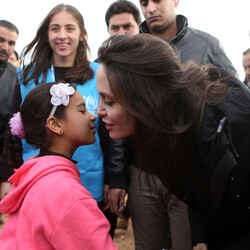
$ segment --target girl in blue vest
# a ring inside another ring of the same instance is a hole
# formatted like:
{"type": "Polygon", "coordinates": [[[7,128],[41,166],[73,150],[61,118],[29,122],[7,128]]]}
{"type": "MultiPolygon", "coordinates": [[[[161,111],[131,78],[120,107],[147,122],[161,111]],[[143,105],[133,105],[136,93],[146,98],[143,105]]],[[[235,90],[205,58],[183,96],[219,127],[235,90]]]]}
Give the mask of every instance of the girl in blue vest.
{"type": "MultiPolygon", "coordinates": [[[[73,83],[78,91],[82,94],[88,110],[96,116],[95,125],[98,131],[99,124],[96,112],[99,104],[99,95],[96,88],[96,74],[99,64],[94,62],[89,62],[87,55],[89,48],[86,39],[87,33],[84,24],[83,17],[77,9],[70,5],[59,4],[51,10],[42,22],[32,42],[25,47],[22,53],[22,67],[18,73],[18,77],[19,83],[16,87],[12,110],[13,113],[18,111],[27,94],[37,85],[60,80],[73,83]]],[[[77,166],[80,171],[80,175],[83,186],[89,191],[97,202],[101,202],[103,199],[104,175],[103,160],[103,155],[100,144],[100,138],[97,131],[96,136],[96,141],[93,145],[82,146],[77,149],[72,158],[77,161],[77,166]]],[[[23,155],[23,161],[39,153],[35,149],[24,140],[22,140],[23,155]]]]}

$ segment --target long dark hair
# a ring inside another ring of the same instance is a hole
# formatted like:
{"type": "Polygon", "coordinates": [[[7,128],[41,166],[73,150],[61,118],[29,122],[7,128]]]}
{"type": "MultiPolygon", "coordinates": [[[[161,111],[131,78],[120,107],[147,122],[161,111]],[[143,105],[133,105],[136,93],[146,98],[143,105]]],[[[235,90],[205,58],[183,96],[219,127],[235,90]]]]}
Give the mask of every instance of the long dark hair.
{"type": "MultiPolygon", "coordinates": [[[[23,68],[23,78],[22,80],[25,86],[30,81],[28,80],[34,79],[35,83],[38,84],[39,75],[43,74],[42,82],[44,82],[46,78],[47,73],[52,63],[53,59],[53,52],[48,42],[48,30],[50,22],[53,16],[58,13],[64,11],[70,13],[77,20],[81,33],[84,37],[87,33],[84,25],[84,21],[82,16],[78,10],[74,7],[70,5],[59,4],[51,10],[45,18],[40,25],[38,29],[35,37],[31,43],[26,46],[22,52],[21,57],[22,64],[23,68]],[[31,61],[26,67],[27,60],[31,61]],[[28,73],[34,68],[30,76],[28,73]]],[[[64,80],[68,82],[76,82],[82,84],[88,80],[94,77],[94,71],[90,68],[89,63],[87,56],[87,53],[89,49],[86,39],[83,39],[83,41],[80,41],[77,50],[77,55],[75,60],[74,67],[68,71],[66,75],[64,80]]]]}
{"type": "Polygon", "coordinates": [[[151,35],[145,34],[140,34],[131,36],[114,36],[105,41],[99,50],[98,55],[98,61],[103,64],[108,78],[111,89],[117,101],[130,113],[137,119],[134,137],[138,151],[144,161],[144,165],[153,168],[153,172],[160,172],[159,175],[163,175],[168,179],[171,174],[177,176],[176,171],[179,171],[176,167],[177,163],[181,161],[182,155],[188,155],[187,149],[192,141],[190,131],[194,123],[202,119],[205,105],[216,105],[224,99],[231,88],[230,84],[215,81],[221,77],[217,70],[211,70],[211,66],[199,66],[193,62],[188,62],[182,65],[177,55],[171,47],[164,41],[151,35]],[[154,168],[156,165],[158,169],[154,168]]]}

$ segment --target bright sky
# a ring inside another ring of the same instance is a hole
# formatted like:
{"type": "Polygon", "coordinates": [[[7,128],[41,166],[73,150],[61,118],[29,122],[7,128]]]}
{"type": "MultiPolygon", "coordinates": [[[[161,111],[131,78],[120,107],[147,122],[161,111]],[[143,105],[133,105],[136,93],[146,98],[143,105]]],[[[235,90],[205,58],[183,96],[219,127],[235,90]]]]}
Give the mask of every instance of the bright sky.
{"type": "MultiPolygon", "coordinates": [[[[250,47],[250,0],[241,0],[237,1],[233,0],[181,0],[176,12],[186,16],[191,27],[205,31],[219,38],[228,56],[239,74],[241,81],[244,77],[242,63],[242,52],[250,47]]],[[[5,19],[15,24],[18,28],[20,32],[19,38],[17,42],[16,49],[19,54],[26,45],[31,42],[35,35],[39,25],[51,9],[58,4],[63,2],[59,0],[45,0],[41,1],[27,0],[18,0],[10,1],[1,1],[0,14],[0,19],[5,19]]],[[[69,0],[64,4],[70,4],[77,8],[82,13],[85,23],[88,35],[88,42],[91,50],[92,60],[96,59],[97,52],[100,45],[108,36],[107,30],[104,17],[107,9],[114,0],[69,0]]],[[[139,7],[139,0],[131,0],[139,7]]],[[[144,21],[143,15],[141,16],[144,21]]]]}

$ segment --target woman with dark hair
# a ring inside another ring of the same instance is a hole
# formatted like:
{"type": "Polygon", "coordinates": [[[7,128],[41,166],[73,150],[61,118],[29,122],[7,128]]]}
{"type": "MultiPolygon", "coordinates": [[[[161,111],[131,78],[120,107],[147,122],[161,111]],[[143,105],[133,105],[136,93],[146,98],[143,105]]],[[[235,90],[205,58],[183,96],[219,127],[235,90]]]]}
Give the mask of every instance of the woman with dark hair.
{"type": "Polygon", "coordinates": [[[248,151],[250,140],[249,128],[250,124],[250,94],[238,80],[225,72],[210,65],[200,67],[193,62],[181,64],[176,54],[168,44],[157,38],[143,33],[132,37],[126,36],[111,37],[100,47],[98,60],[101,64],[97,73],[97,88],[101,98],[97,113],[106,124],[111,139],[120,139],[130,136],[136,153],[133,164],[146,171],[149,175],[156,175],[172,194],[188,204],[194,249],[246,249],[250,243],[250,220],[249,171],[250,155],[248,151]]]}

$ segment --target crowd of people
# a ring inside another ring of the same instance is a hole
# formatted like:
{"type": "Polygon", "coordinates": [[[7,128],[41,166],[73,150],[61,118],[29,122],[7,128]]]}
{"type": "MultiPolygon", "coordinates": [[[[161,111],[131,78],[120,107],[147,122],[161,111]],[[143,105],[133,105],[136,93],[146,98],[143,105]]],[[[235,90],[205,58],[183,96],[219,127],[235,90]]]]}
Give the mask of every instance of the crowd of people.
{"type": "Polygon", "coordinates": [[[88,57],[89,48],[87,40],[87,33],[82,15],[74,6],[62,4],[55,6],[42,21],[32,41],[28,43],[19,56],[15,49],[19,33],[17,27],[8,21],[0,19],[0,83],[1,87],[0,110],[0,212],[9,216],[0,236],[0,249],[118,249],[112,241],[118,218],[126,221],[131,217],[136,250],[160,250],[165,249],[182,250],[226,250],[247,249],[250,244],[250,175],[249,171],[250,155],[248,151],[250,116],[250,50],[243,51],[243,65],[246,77],[244,83],[237,78],[237,73],[218,39],[208,33],[189,27],[187,18],[175,12],[180,0],[140,0],[140,7],[145,20],[141,21],[140,11],[131,1],[117,0],[106,11],[105,20],[110,37],[100,47],[95,61],[91,62],[88,57]]]}

